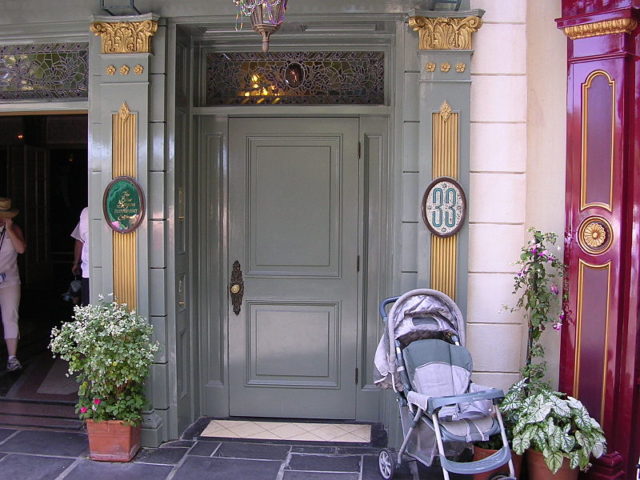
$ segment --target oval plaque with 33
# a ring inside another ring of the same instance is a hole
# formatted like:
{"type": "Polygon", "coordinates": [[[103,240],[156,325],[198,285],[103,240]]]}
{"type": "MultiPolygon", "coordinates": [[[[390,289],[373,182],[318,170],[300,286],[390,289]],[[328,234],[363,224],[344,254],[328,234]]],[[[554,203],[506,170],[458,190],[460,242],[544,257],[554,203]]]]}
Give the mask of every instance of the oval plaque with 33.
{"type": "Polygon", "coordinates": [[[451,236],[457,233],[463,225],[466,213],[466,197],[462,188],[458,182],[452,178],[448,177],[439,177],[431,182],[424,193],[421,206],[423,220],[430,231],[436,236],[445,237],[451,236]]]}

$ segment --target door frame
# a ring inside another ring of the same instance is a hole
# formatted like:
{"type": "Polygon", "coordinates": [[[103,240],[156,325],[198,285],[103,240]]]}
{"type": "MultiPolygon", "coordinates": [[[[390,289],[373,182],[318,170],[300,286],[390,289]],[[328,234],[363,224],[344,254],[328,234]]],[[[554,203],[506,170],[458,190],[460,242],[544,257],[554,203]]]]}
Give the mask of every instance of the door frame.
{"type": "MultiPolygon", "coordinates": [[[[228,256],[229,248],[228,208],[229,180],[229,115],[211,112],[194,115],[194,146],[193,167],[195,214],[199,228],[194,234],[195,247],[194,276],[196,307],[200,357],[199,362],[199,416],[229,417],[229,353],[227,316],[229,301],[227,289],[230,276],[228,256]]],[[[355,118],[359,120],[358,199],[358,248],[360,259],[356,304],[358,315],[356,364],[358,372],[356,395],[356,421],[380,421],[381,392],[373,384],[373,356],[381,330],[376,304],[388,291],[391,260],[390,256],[392,237],[390,226],[392,194],[390,148],[391,116],[354,114],[343,108],[330,115],[322,107],[316,116],[313,107],[307,107],[304,117],[320,118],[324,117],[355,118]]],[[[259,108],[265,115],[233,115],[239,117],[274,117],[285,118],[293,115],[259,108]]],[[[245,113],[257,113],[256,108],[246,107],[245,113]]]]}

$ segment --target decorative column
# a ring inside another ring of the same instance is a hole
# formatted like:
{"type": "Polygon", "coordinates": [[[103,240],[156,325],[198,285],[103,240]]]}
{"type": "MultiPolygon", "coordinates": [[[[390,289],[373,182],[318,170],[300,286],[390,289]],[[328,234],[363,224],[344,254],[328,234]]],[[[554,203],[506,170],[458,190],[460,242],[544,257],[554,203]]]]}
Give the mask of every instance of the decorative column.
{"type": "MultiPolygon", "coordinates": [[[[119,21],[113,21],[113,17],[108,17],[101,21],[97,20],[91,26],[91,31],[100,36],[102,59],[106,60],[102,73],[111,78],[109,84],[103,84],[102,89],[106,91],[118,85],[125,91],[130,91],[134,84],[138,84],[134,90],[144,90],[144,98],[148,97],[148,75],[145,71],[148,67],[148,58],[151,51],[151,38],[158,28],[157,18],[133,19],[129,17],[119,17],[119,21]],[[136,77],[132,82],[131,77],[136,77]]],[[[131,112],[125,98],[117,110],[111,114],[112,138],[111,145],[112,159],[111,170],[113,179],[124,175],[136,179],[138,159],[138,114],[131,112]]],[[[137,269],[136,252],[136,232],[122,233],[114,231],[112,235],[113,253],[113,294],[116,301],[127,304],[130,309],[136,309],[138,304],[136,274],[137,269]]]]}
{"type": "MultiPolygon", "coordinates": [[[[166,338],[166,316],[164,278],[166,267],[164,256],[164,102],[165,88],[164,27],[153,14],[135,16],[115,16],[95,17],[91,25],[90,60],[89,158],[90,188],[89,207],[92,221],[90,230],[92,265],[101,266],[92,270],[92,295],[113,293],[114,299],[136,310],[153,324],[156,339],[166,338]],[[158,56],[153,55],[152,40],[161,27],[163,38],[155,42],[158,56]]],[[[142,440],[144,445],[156,445],[168,438],[169,417],[168,367],[164,352],[166,346],[162,345],[161,352],[156,356],[147,385],[147,397],[153,408],[144,414],[142,440]]]]}
{"type": "Polygon", "coordinates": [[[483,10],[457,11],[414,10],[409,17],[409,26],[419,34],[419,58],[420,78],[419,119],[420,123],[419,164],[420,168],[419,179],[422,198],[422,215],[424,223],[418,234],[419,250],[426,249],[427,254],[419,255],[418,268],[418,283],[444,292],[464,308],[466,293],[468,229],[465,223],[466,199],[465,193],[469,188],[470,124],[470,67],[472,51],[472,34],[481,27],[483,10]]]}
{"type": "Polygon", "coordinates": [[[565,258],[569,266],[569,305],[571,313],[562,333],[560,389],[580,399],[603,427],[608,441],[608,454],[596,461],[586,476],[591,479],[632,479],[637,475],[635,466],[640,455],[640,381],[638,303],[640,260],[640,170],[637,158],[640,154],[640,74],[638,20],[637,2],[630,0],[607,2],[591,0],[563,0],[563,18],[556,21],[568,37],[567,147],[566,243],[565,258]]]}

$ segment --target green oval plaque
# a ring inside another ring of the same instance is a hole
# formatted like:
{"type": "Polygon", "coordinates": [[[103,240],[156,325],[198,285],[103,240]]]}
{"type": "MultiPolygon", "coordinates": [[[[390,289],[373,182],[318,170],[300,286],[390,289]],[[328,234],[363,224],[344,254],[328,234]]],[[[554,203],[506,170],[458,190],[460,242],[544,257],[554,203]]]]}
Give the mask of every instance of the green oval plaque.
{"type": "Polygon", "coordinates": [[[112,180],[106,188],[103,197],[103,209],[105,218],[108,226],[116,232],[125,234],[134,231],[139,225],[144,217],[145,211],[144,195],[141,188],[137,182],[131,177],[121,176],[112,180]]]}

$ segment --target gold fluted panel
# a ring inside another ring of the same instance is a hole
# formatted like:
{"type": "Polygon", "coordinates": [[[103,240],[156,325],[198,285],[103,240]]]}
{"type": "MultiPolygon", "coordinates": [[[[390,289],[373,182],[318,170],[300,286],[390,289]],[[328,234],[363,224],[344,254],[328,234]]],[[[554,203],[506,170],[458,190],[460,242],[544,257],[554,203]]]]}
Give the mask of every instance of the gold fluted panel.
{"type": "Polygon", "coordinates": [[[572,26],[564,28],[564,31],[567,36],[573,40],[583,38],[621,33],[630,33],[634,31],[638,24],[636,20],[632,18],[624,18],[620,19],[616,19],[572,26]]]}
{"type": "MultiPolygon", "coordinates": [[[[136,231],[125,234],[113,232],[113,267],[114,297],[116,301],[127,304],[132,310],[137,308],[136,231]]],[[[123,103],[118,112],[113,115],[112,162],[113,177],[128,176],[135,178],[137,173],[137,114],[131,113],[127,104],[123,103]]]]}
{"type": "MultiPolygon", "coordinates": [[[[432,114],[433,131],[432,136],[432,175],[434,179],[443,176],[451,177],[457,180],[459,167],[459,114],[453,112],[449,104],[445,101],[438,112],[432,114]]],[[[431,259],[430,284],[432,288],[443,292],[455,300],[457,268],[457,256],[458,244],[457,235],[442,238],[432,234],[431,241],[431,259]]]]}
{"type": "Polygon", "coordinates": [[[419,36],[419,50],[472,50],[472,34],[477,31],[482,25],[482,21],[480,17],[474,16],[463,18],[457,18],[441,17],[435,18],[417,16],[409,18],[409,27],[418,32],[419,36]]]}
{"type": "Polygon", "coordinates": [[[457,180],[458,174],[459,153],[458,148],[459,124],[459,114],[453,112],[447,101],[444,101],[439,112],[433,114],[433,167],[433,178],[437,178],[443,176],[447,176],[457,180]]]}
{"type": "Polygon", "coordinates": [[[457,235],[453,235],[448,237],[442,237],[432,236],[431,249],[431,288],[442,292],[455,300],[456,292],[457,260],[457,235]]]}
{"type": "Polygon", "coordinates": [[[96,35],[101,36],[101,44],[102,48],[101,53],[105,54],[140,53],[151,53],[151,38],[158,29],[158,22],[153,20],[146,20],[137,22],[95,22],[90,26],[90,30],[96,35]]]}

